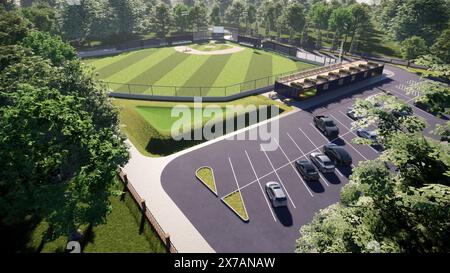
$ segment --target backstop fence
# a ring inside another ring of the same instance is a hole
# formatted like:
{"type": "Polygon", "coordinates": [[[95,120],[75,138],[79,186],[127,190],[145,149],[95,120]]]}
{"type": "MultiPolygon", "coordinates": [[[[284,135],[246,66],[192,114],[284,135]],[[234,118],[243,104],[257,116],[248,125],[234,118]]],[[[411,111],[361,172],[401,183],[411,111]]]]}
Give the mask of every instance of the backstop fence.
{"type": "Polygon", "coordinates": [[[134,94],[138,95],[161,96],[184,97],[226,97],[252,90],[255,90],[273,85],[278,78],[298,72],[300,71],[298,70],[272,75],[248,81],[238,83],[226,86],[211,86],[207,87],[203,86],[180,86],[160,85],[146,84],[122,83],[106,81],[102,81],[110,92],[117,94],[134,94]]]}

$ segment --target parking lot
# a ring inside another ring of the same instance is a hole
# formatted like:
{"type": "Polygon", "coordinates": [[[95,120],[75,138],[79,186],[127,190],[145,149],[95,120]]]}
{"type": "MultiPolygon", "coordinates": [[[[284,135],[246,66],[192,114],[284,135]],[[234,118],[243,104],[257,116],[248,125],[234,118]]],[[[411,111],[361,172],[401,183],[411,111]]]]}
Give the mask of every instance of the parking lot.
{"type": "MultiPolygon", "coordinates": [[[[415,94],[409,95],[405,93],[406,87],[419,81],[418,77],[399,69],[389,67],[395,74],[392,79],[345,95],[337,99],[287,115],[279,119],[279,136],[273,140],[279,147],[274,151],[263,151],[258,140],[222,140],[180,156],[168,164],[163,173],[161,179],[164,189],[213,248],[218,252],[293,252],[295,248],[295,240],[300,236],[299,228],[310,221],[316,212],[338,201],[341,188],[347,183],[353,167],[363,161],[376,158],[379,154],[380,147],[354,144],[351,140],[356,137],[356,131],[351,129],[351,120],[346,114],[347,108],[353,105],[356,98],[362,98],[386,91],[411,104],[415,94]],[[320,174],[320,180],[309,182],[304,180],[295,168],[294,162],[299,159],[305,159],[313,152],[322,151],[322,146],[330,142],[343,146],[352,157],[354,164],[350,167],[339,167],[331,174],[320,174]],[[250,219],[247,223],[242,221],[217,198],[195,179],[195,170],[201,166],[211,166],[214,170],[219,199],[240,188],[250,219]],[[279,182],[287,195],[288,207],[273,209],[264,190],[265,184],[271,181],[279,182]],[[312,116],[321,114],[331,117],[339,128],[339,137],[329,140],[314,126],[312,116]]],[[[426,134],[438,123],[443,121],[413,106],[414,113],[424,118],[430,126],[424,130],[426,134]]]]}

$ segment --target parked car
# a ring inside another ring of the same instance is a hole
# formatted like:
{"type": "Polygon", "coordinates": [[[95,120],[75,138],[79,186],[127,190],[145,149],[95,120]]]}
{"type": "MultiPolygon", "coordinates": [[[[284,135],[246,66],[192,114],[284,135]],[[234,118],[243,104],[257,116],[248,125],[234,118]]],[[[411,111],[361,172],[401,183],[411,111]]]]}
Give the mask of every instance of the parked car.
{"type": "Polygon", "coordinates": [[[378,141],[377,140],[377,133],[374,131],[369,130],[364,128],[361,128],[357,129],[357,134],[359,137],[371,140],[374,142],[378,141]]]}
{"type": "Polygon", "coordinates": [[[393,110],[392,113],[395,117],[402,117],[411,116],[413,113],[412,108],[408,107],[403,107],[402,109],[398,110],[393,110]]]}
{"type": "Polygon", "coordinates": [[[295,162],[295,166],[296,168],[304,179],[307,180],[311,181],[312,180],[319,180],[319,174],[314,166],[310,161],[306,160],[298,160],[295,162]]]}
{"type": "Polygon", "coordinates": [[[329,157],[324,154],[317,152],[313,153],[311,153],[310,156],[311,161],[315,164],[319,171],[323,173],[329,173],[334,172],[335,167],[333,163],[329,157]]]}
{"type": "Polygon", "coordinates": [[[326,136],[330,138],[334,138],[338,136],[339,134],[339,130],[338,128],[332,119],[326,116],[322,116],[318,115],[320,116],[314,116],[313,120],[316,127],[326,136]]]}
{"type": "Polygon", "coordinates": [[[346,111],[347,116],[354,120],[357,120],[363,118],[364,116],[360,114],[359,115],[355,113],[354,107],[348,107],[347,112],[346,111]]]}
{"type": "Polygon", "coordinates": [[[273,182],[268,182],[265,187],[266,192],[271,202],[273,207],[283,207],[287,206],[287,198],[282,188],[278,182],[275,182],[271,181],[273,182]]]}
{"type": "Polygon", "coordinates": [[[334,164],[335,165],[345,166],[349,166],[352,165],[352,158],[348,152],[342,147],[332,143],[323,146],[323,151],[325,155],[329,157],[334,164]]]}

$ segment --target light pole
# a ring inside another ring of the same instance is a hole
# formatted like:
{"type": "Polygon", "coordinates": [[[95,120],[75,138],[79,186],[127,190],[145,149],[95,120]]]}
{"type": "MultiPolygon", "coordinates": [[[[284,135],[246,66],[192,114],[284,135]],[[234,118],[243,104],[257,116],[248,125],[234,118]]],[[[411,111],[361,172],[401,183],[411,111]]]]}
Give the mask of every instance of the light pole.
{"type": "Polygon", "coordinates": [[[248,12],[247,11],[243,11],[242,15],[245,17],[245,25],[246,35],[248,30],[247,27],[247,18],[248,12]]]}
{"type": "Polygon", "coordinates": [[[186,21],[186,19],[188,15],[188,11],[182,11],[181,16],[185,19],[183,20],[184,22],[183,27],[183,31],[186,32],[187,19],[186,21]]]}

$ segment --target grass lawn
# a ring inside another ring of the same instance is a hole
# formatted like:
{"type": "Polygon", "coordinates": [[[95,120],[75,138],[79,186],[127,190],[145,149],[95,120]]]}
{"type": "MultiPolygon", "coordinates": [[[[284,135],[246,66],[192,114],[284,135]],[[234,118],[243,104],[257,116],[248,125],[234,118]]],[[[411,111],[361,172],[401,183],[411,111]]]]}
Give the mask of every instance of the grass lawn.
{"type": "MultiPolygon", "coordinates": [[[[273,83],[273,79],[266,79],[270,76],[291,71],[308,69],[314,67],[314,65],[302,62],[294,61],[285,57],[260,50],[246,48],[242,51],[233,54],[217,55],[196,55],[178,52],[172,47],[152,48],[123,53],[119,55],[92,59],[83,60],[86,64],[93,65],[97,74],[96,78],[109,82],[115,82],[109,84],[109,88],[116,91],[150,94],[163,95],[194,96],[192,95],[217,96],[229,95],[238,92],[242,89],[247,90],[252,88],[266,86],[273,83]],[[241,86],[238,85],[225,91],[223,87],[264,78],[264,79],[241,86]],[[158,85],[152,88],[148,87],[149,84],[158,85]],[[177,89],[171,86],[178,86],[182,88],[177,89]],[[199,87],[204,87],[200,92],[199,87]],[[129,89],[128,84],[132,84],[129,89]]],[[[208,44],[189,45],[191,46],[205,49],[208,44]]],[[[217,46],[229,46],[226,44],[218,44],[217,46]]]]}
{"type": "Polygon", "coordinates": [[[217,194],[217,192],[214,175],[213,174],[213,170],[209,167],[203,167],[197,170],[196,174],[205,185],[213,192],[217,194]]]}
{"type": "Polygon", "coordinates": [[[245,221],[249,221],[249,217],[246,210],[245,205],[242,198],[241,193],[239,190],[236,191],[226,196],[222,199],[227,205],[234,209],[234,212],[241,218],[245,221]]]}
{"type": "MultiPolygon", "coordinates": [[[[139,234],[141,214],[137,206],[129,193],[126,193],[123,200],[118,197],[111,197],[112,212],[106,217],[106,223],[93,227],[91,231],[87,233],[87,241],[82,252],[95,252],[99,253],[116,252],[136,252],[155,253],[165,252],[165,248],[151,228],[146,222],[143,228],[143,232],[139,234]]],[[[47,253],[64,252],[66,248],[67,236],[62,236],[52,241],[44,242],[42,239],[48,228],[48,224],[44,221],[35,221],[30,219],[18,228],[13,228],[8,234],[10,240],[14,240],[13,244],[8,251],[23,252],[42,252],[47,253]],[[15,240],[13,236],[17,236],[20,240],[15,240]]],[[[121,190],[123,186],[117,182],[117,188],[121,190]]]]}
{"type": "MultiPolygon", "coordinates": [[[[146,156],[165,156],[202,142],[191,140],[175,141],[170,134],[170,130],[173,123],[177,118],[171,117],[171,112],[173,107],[182,105],[190,108],[194,107],[194,103],[186,103],[164,102],[117,99],[116,99],[113,99],[113,103],[119,107],[121,127],[123,131],[139,151],[146,156]]],[[[290,107],[274,101],[263,96],[252,96],[225,103],[203,103],[203,107],[209,106],[210,107],[215,106],[223,109],[228,105],[240,105],[244,106],[251,105],[255,105],[256,107],[273,105],[279,108],[280,112],[291,111],[290,107]]],[[[193,123],[191,116],[190,124],[194,124],[193,128],[199,128],[200,124],[193,123]]],[[[202,119],[201,126],[208,120],[202,119]]]]}

